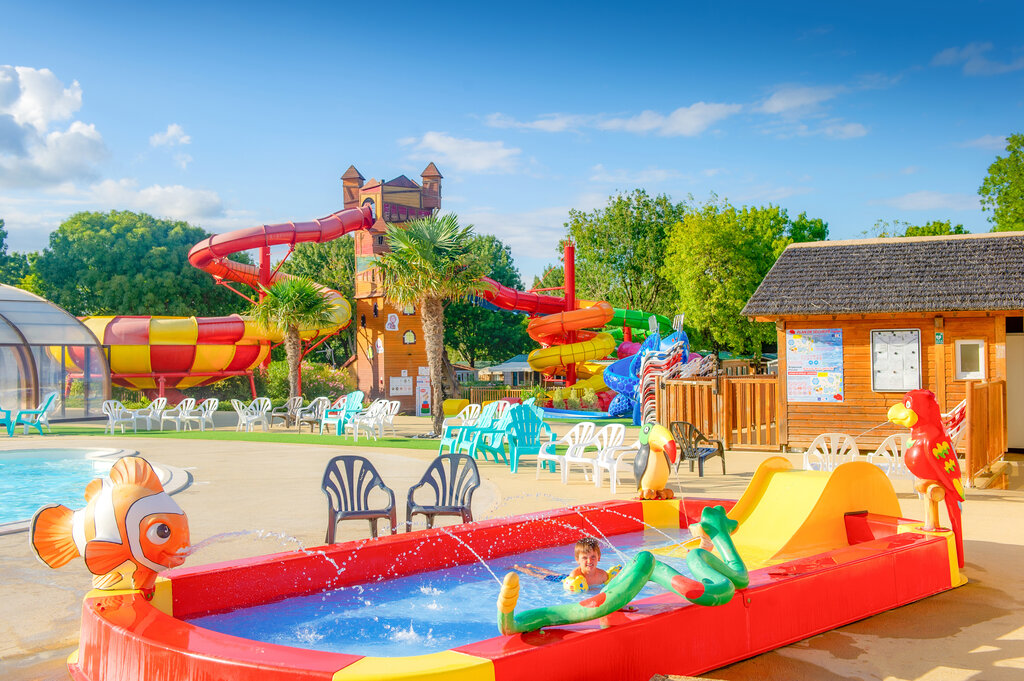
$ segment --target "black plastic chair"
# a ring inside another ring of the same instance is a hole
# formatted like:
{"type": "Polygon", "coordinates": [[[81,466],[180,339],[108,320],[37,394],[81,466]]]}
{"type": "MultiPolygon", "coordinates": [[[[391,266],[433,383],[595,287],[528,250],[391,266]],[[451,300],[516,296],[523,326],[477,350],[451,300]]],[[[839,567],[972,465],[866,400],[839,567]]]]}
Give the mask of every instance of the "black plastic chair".
{"type": "Polygon", "coordinates": [[[411,531],[413,514],[421,514],[426,516],[428,529],[433,527],[434,517],[443,515],[461,516],[463,522],[472,522],[471,504],[473,494],[480,485],[480,479],[476,462],[472,457],[462,454],[439,455],[432,461],[418,483],[409,489],[407,500],[406,531],[411,531]],[[418,504],[414,500],[414,493],[419,489],[426,486],[433,491],[433,505],[418,504]]]}
{"type": "Polygon", "coordinates": [[[365,519],[369,521],[372,536],[377,537],[377,518],[389,518],[391,526],[391,534],[397,534],[397,518],[394,492],[386,486],[371,462],[364,457],[353,455],[336,456],[328,462],[322,481],[322,490],[328,499],[328,524],[325,543],[334,543],[337,523],[343,520],[356,519],[365,519]],[[389,499],[387,506],[379,509],[370,509],[369,504],[370,493],[377,489],[382,490],[389,499]]]}
{"type": "Polygon", "coordinates": [[[716,456],[721,458],[723,475],[726,473],[724,445],[719,439],[709,439],[691,423],[682,421],[677,421],[670,424],[670,430],[678,448],[678,458],[676,464],[676,473],[684,460],[689,461],[691,473],[694,469],[694,463],[697,464],[700,478],[704,476],[704,464],[707,459],[716,456]]]}

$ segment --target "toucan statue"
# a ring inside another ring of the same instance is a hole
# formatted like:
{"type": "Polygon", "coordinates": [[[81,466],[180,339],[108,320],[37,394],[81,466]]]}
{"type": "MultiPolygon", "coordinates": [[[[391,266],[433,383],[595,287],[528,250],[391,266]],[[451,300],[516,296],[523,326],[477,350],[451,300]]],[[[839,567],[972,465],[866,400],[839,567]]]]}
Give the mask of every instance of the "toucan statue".
{"type": "Polygon", "coordinates": [[[666,486],[671,472],[671,465],[676,459],[676,444],[669,430],[663,426],[653,423],[646,423],[641,429],[639,437],[640,447],[633,464],[634,475],[638,485],[639,494],[638,498],[643,500],[654,499],[671,499],[674,495],[673,491],[666,486]]]}

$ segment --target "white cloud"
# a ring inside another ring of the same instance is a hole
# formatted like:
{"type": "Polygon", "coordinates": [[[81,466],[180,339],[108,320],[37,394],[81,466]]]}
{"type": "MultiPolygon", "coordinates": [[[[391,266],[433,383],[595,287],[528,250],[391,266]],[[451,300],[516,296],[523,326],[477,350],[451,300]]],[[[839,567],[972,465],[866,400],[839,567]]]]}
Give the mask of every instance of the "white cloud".
{"type": "Polygon", "coordinates": [[[474,172],[512,172],[516,169],[519,156],[521,152],[520,148],[506,147],[502,141],[482,141],[452,137],[446,133],[430,131],[421,138],[403,138],[398,141],[400,145],[412,147],[411,158],[415,160],[431,160],[459,171],[474,172]]]}
{"type": "Polygon", "coordinates": [[[907,175],[911,175],[920,172],[921,168],[920,166],[912,166],[914,165],[905,167],[900,170],[900,174],[907,175]]]}
{"type": "Polygon", "coordinates": [[[845,123],[841,121],[831,121],[822,126],[819,130],[820,134],[835,139],[850,139],[862,137],[868,134],[868,129],[863,125],[859,123],[845,123]]]}
{"type": "Polygon", "coordinates": [[[979,201],[977,196],[968,194],[952,193],[944,193],[927,190],[922,190],[891,198],[880,202],[901,210],[915,211],[934,210],[945,210],[958,211],[975,210],[979,209],[979,201]]]}
{"type": "Polygon", "coordinates": [[[186,133],[181,125],[174,123],[168,125],[167,129],[163,132],[156,133],[151,136],[149,140],[151,146],[169,146],[186,145],[191,143],[191,137],[186,133]]]}
{"type": "Polygon", "coordinates": [[[623,169],[611,170],[606,169],[602,164],[597,164],[592,169],[591,182],[624,185],[636,185],[653,184],[681,178],[682,174],[672,169],[650,168],[638,171],[631,171],[623,169]]]}
{"type": "Polygon", "coordinates": [[[523,122],[505,114],[499,113],[491,113],[484,118],[485,124],[491,127],[536,130],[546,132],[562,132],[574,130],[588,123],[588,117],[570,114],[555,113],[539,115],[536,120],[529,122],[523,122]]]}
{"type": "Polygon", "coordinates": [[[697,102],[687,107],[680,107],[666,116],[649,110],[628,118],[613,118],[597,122],[597,128],[608,130],[619,130],[641,134],[653,132],[663,136],[697,136],[719,121],[740,111],[743,107],[738,104],[697,102]]]}
{"type": "Polygon", "coordinates": [[[65,130],[49,128],[53,122],[69,118],[81,107],[82,90],[76,81],[66,88],[50,70],[25,67],[0,66],[0,187],[37,188],[51,186],[72,180],[96,178],[96,166],[108,153],[102,137],[94,125],[74,120],[65,130]]]}
{"type": "Polygon", "coordinates": [[[985,54],[993,49],[993,44],[989,42],[983,43],[971,43],[963,47],[953,47],[945,49],[934,56],[931,63],[934,66],[953,66],[963,63],[962,72],[969,76],[982,76],[997,75],[1024,69],[1024,55],[1009,62],[999,62],[988,59],[985,54]]]}
{"type": "Polygon", "coordinates": [[[88,201],[105,207],[105,209],[128,209],[147,212],[157,217],[169,218],[194,222],[204,218],[222,216],[224,212],[223,202],[216,192],[208,190],[194,189],[178,185],[165,186],[155,185],[139,189],[137,180],[132,179],[106,180],[90,187],[88,201]]]}
{"type": "Polygon", "coordinates": [[[969,148],[976,148],[994,151],[1001,151],[1005,150],[1007,139],[1005,136],[991,135],[983,135],[983,136],[963,142],[958,146],[969,148]]]}
{"type": "Polygon", "coordinates": [[[192,156],[186,153],[179,153],[174,156],[174,159],[181,169],[183,170],[187,168],[188,164],[192,162],[193,158],[192,156]]]}
{"type": "Polygon", "coordinates": [[[835,86],[822,86],[816,87],[787,85],[778,87],[772,94],[757,107],[758,111],[769,114],[796,114],[805,113],[814,109],[820,104],[834,98],[843,91],[843,88],[835,86]]]}

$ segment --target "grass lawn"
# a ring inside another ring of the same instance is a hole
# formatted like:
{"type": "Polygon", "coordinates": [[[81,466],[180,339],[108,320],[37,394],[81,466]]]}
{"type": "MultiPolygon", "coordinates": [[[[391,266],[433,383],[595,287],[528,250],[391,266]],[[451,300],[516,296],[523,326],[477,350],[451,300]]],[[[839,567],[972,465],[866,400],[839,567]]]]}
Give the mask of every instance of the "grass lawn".
{"type": "MultiPolygon", "coordinates": [[[[438,440],[400,437],[387,437],[376,440],[364,437],[357,442],[350,436],[342,436],[287,432],[242,432],[231,430],[207,431],[141,431],[137,433],[127,432],[123,435],[118,432],[113,437],[166,438],[173,439],[196,440],[240,441],[344,446],[394,448],[433,450],[438,449],[438,440]]],[[[99,436],[112,437],[101,428],[95,427],[54,425],[52,429],[54,435],[65,436],[99,436]]]]}

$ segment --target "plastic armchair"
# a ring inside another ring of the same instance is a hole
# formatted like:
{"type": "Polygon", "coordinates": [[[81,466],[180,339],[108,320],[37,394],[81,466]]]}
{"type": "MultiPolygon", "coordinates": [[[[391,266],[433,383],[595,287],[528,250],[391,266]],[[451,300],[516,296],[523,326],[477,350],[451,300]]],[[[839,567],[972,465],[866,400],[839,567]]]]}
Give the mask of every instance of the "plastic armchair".
{"type": "Polygon", "coordinates": [[[949,413],[941,415],[943,423],[946,429],[954,450],[955,451],[966,432],[966,399],[956,405],[949,413]]]}
{"type": "Polygon", "coordinates": [[[384,410],[381,423],[381,435],[383,436],[384,427],[390,428],[392,435],[397,437],[397,431],[393,422],[394,418],[401,410],[401,405],[400,401],[389,401],[386,409],[384,410]]]}
{"type": "Polygon", "coordinates": [[[23,425],[23,434],[28,434],[29,428],[33,427],[37,429],[42,436],[44,425],[49,432],[50,428],[48,418],[49,412],[56,408],[58,392],[50,392],[44,397],[42,402],[38,408],[33,410],[22,410],[18,411],[13,419],[13,424],[9,429],[9,436],[18,425],[23,425]]]}
{"type": "Polygon", "coordinates": [[[880,444],[876,450],[867,455],[867,461],[879,467],[891,478],[905,477],[911,475],[904,465],[903,450],[906,439],[905,434],[898,433],[889,436],[880,444]]]}
{"type": "Polygon", "coordinates": [[[511,472],[516,474],[520,458],[525,455],[539,455],[541,446],[547,442],[555,441],[556,437],[548,424],[544,423],[536,408],[528,406],[517,406],[512,409],[512,416],[507,435],[509,453],[508,454],[511,472]]]}
{"type": "Polygon", "coordinates": [[[364,392],[356,390],[346,395],[341,403],[337,408],[333,406],[325,411],[324,417],[321,421],[321,434],[325,425],[334,425],[338,436],[344,433],[348,424],[354,416],[362,411],[362,403],[364,396],[364,392]]]}
{"type": "Polygon", "coordinates": [[[196,402],[194,398],[183,398],[175,407],[163,411],[160,418],[160,427],[163,431],[163,424],[164,420],[170,421],[174,423],[176,431],[182,430],[182,427],[188,428],[188,420],[193,414],[195,408],[196,402]]]}
{"type": "Polygon", "coordinates": [[[804,470],[831,471],[843,463],[857,459],[860,453],[855,441],[850,435],[843,433],[822,433],[815,438],[804,452],[803,465],[804,470]]]}
{"type": "Polygon", "coordinates": [[[560,445],[567,446],[571,449],[590,441],[593,436],[596,425],[592,422],[581,422],[574,425],[567,433],[557,440],[543,444],[538,454],[536,476],[539,480],[541,467],[553,473],[557,472],[559,462],[564,462],[564,455],[556,454],[556,447],[560,445]]]}
{"type": "Polygon", "coordinates": [[[13,422],[11,410],[7,410],[0,407],[0,425],[5,427],[9,436],[13,436],[13,422]]]}
{"type": "Polygon", "coordinates": [[[602,451],[621,446],[625,437],[625,426],[621,424],[608,424],[597,430],[589,441],[583,442],[567,451],[563,462],[562,475],[563,484],[567,484],[569,475],[573,464],[579,464],[584,470],[585,478],[590,479],[592,471],[596,471],[595,462],[600,456],[602,451]]]}
{"type": "Polygon", "coordinates": [[[721,440],[708,438],[693,424],[683,421],[675,421],[670,424],[670,432],[678,447],[678,457],[675,467],[676,474],[684,461],[689,461],[690,473],[694,471],[694,464],[697,465],[699,477],[704,477],[704,465],[707,459],[717,457],[721,458],[722,468],[722,473],[726,474],[725,455],[724,445],[721,440]]]}
{"type": "Polygon", "coordinates": [[[610,482],[610,492],[615,495],[617,488],[620,466],[625,457],[631,453],[635,456],[640,446],[639,439],[630,445],[620,445],[601,450],[594,462],[594,474],[595,486],[601,486],[601,471],[607,471],[610,482]]]}
{"type": "Polygon", "coordinates": [[[340,455],[329,460],[323,475],[321,487],[328,501],[328,523],[325,542],[329,544],[334,543],[338,521],[354,519],[364,519],[369,521],[372,536],[377,538],[377,519],[386,518],[390,520],[390,534],[397,534],[397,518],[394,492],[385,484],[371,462],[364,457],[355,455],[340,455]],[[370,495],[376,490],[386,495],[388,503],[381,507],[370,507],[370,495]]]}
{"type": "Polygon", "coordinates": [[[209,423],[212,431],[216,429],[214,417],[219,406],[219,398],[207,398],[192,409],[182,419],[186,429],[191,429],[191,422],[196,421],[201,431],[205,431],[205,425],[209,423]]]}
{"type": "Polygon", "coordinates": [[[384,415],[388,407],[388,400],[378,399],[373,402],[368,409],[353,416],[349,424],[352,428],[355,442],[358,442],[360,430],[365,429],[368,435],[377,441],[378,433],[382,436],[384,415]]]}
{"type": "Polygon", "coordinates": [[[117,425],[121,425],[121,432],[125,433],[125,425],[132,424],[133,431],[137,432],[137,421],[135,415],[132,411],[125,408],[123,404],[116,400],[108,400],[103,402],[101,407],[102,413],[106,415],[108,419],[108,423],[105,432],[109,431],[112,436],[117,425]]]}
{"type": "Polygon", "coordinates": [[[480,485],[480,478],[476,462],[472,457],[460,454],[439,455],[432,461],[418,483],[410,488],[407,496],[406,515],[406,531],[412,531],[412,519],[414,515],[421,514],[426,516],[427,528],[433,528],[435,516],[460,516],[463,522],[473,522],[471,506],[473,494],[480,485]],[[432,493],[430,505],[416,503],[415,498],[417,490],[429,488],[432,493]]]}
{"type": "Polygon", "coordinates": [[[439,454],[443,452],[444,445],[448,445],[451,453],[458,453],[463,449],[469,449],[478,432],[491,428],[498,419],[496,413],[500,404],[496,401],[483,406],[472,425],[463,425],[455,424],[449,425],[442,434],[441,442],[439,448],[439,454]]]}
{"type": "Polygon", "coordinates": [[[167,398],[163,397],[159,397],[154,400],[146,407],[139,409],[133,411],[137,421],[145,419],[146,423],[146,429],[151,431],[153,420],[156,420],[162,430],[162,414],[166,407],[167,403],[167,398]]]}
{"type": "Polygon", "coordinates": [[[451,452],[454,452],[454,447],[458,439],[459,434],[462,428],[474,425],[481,414],[481,406],[478,404],[469,404],[461,410],[454,417],[444,418],[442,426],[442,435],[439,447],[439,454],[447,446],[451,452]]]}
{"type": "Polygon", "coordinates": [[[236,413],[238,420],[236,427],[236,431],[241,430],[243,426],[243,421],[247,406],[243,401],[236,399],[231,399],[230,404],[236,413]]]}
{"type": "Polygon", "coordinates": [[[303,405],[303,399],[300,395],[295,397],[289,397],[283,405],[272,409],[269,415],[270,426],[272,427],[275,418],[279,418],[285,422],[285,428],[289,427],[295,418],[296,413],[303,405]]]}
{"type": "Polygon", "coordinates": [[[311,433],[316,425],[320,424],[325,410],[330,404],[330,399],[324,395],[316,398],[308,405],[297,410],[295,416],[295,422],[297,431],[301,433],[303,424],[309,424],[311,433]]]}
{"type": "Polygon", "coordinates": [[[456,453],[466,452],[475,459],[481,454],[486,458],[489,453],[496,463],[500,460],[504,463],[510,462],[505,451],[505,445],[513,415],[513,409],[508,409],[488,427],[474,427],[455,445],[456,453]]]}
{"type": "Polygon", "coordinates": [[[248,406],[237,400],[232,400],[232,405],[238,414],[238,422],[236,426],[236,430],[244,430],[251,433],[253,425],[260,422],[265,433],[269,428],[268,416],[271,406],[270,398],[264,397],[255,398],[248,406]]]}

